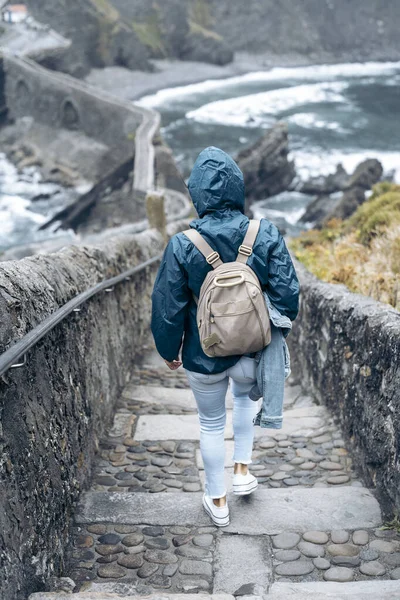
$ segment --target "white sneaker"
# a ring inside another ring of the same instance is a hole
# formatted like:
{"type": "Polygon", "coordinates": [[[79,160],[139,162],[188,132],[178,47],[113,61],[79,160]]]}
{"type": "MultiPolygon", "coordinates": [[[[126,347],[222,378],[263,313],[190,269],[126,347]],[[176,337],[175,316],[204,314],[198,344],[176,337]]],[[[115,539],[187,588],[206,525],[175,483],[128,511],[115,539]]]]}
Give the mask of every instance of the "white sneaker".
{"type": "Polygon", "coordinates": [[[215,525],[219,527],[223,527],[229,525],[229,509],[227,504],[222,507],[217,507],[211,498],[205,494],[203,496],[203,506],[205,510],[212,520],[215,525]]]}
{"type": "Polygon", "coordinates": [[[255,476],[249,472],[245,475],[239,474],[233,474],[233,493],[236,495],[246,495],[250,494],[258,488],[258,482],[255,476]]]}

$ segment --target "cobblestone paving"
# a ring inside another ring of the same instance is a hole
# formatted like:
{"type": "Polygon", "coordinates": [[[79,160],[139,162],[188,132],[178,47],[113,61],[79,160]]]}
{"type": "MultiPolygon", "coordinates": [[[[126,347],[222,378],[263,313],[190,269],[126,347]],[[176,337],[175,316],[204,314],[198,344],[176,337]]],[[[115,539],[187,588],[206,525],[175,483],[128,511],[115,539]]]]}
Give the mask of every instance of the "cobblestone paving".
{"type": "MultiPolygon", "coordinates": [[[[240,560],[236,557],[232,564],[221,556],[229,554],[230,542],[236,547],[235,534],[212,527],[128,525],[97,522],[74,527],[72,544],[68,551],[68,575],[77,583],[76,591],[95,585],[127,584],[133,594],[148,594],[162,590],[177,593],[227,591],[234,593],[224,581],[232,580],[240,560]],[[226,587],[218,588],[218,580],[226,587]]],[[[184,406],[185,394],[176,396],[176,403],[159,397],[163,388],[188,389],[185,373],[160,373],[158,365],[138,369],[119,402],[113,426],[100,444],[91,491],[175,494],[198,492],[202,489],[204,474],[198,440],[136,440],[135,433],[138,419],[146,415],[186,415],[194,412],[194,405],[184,406]]],[[[258,559],[265,567],[264,578],[269,582],[341,582],[400,579],[400,535],[395,530],[374,529],[365,530],[309,531],[304,533],[284,532],[277,535],[240,535],[241,550],[250,566],[255,547],[260,549],[258,559]]],[[[328,416],[319,427],[290,434],[269,430],[255,441],[252,470],[263,488],[363,486],[354,470],[339,429],[328,416]]],[[[307,409],[315,406],[309,398],[303,396],[298,388],[288,388],[285,409],[307,409]]],[[[226,474],[228,479],[232,473],[232,440],[227,440],[226,474]]],[[[245,584],[257,585],[257,577],[253,575],[245,584]]]]}
{"type": "MultiPolygon", "coordinates": [[[[139,442],[129,436],[115,440],[108,439],[102,442],[95,470],[94,490],[107,491],[148,492],[152,493],[196,492],[200,490],[204,477],[200,478],[201,459],[195,457],[199,447],[199,442],[149,441],[139,442]]],[[[289,435],[268,429],[268,434],[255,441],[251,471],[256,475],[261,486],[273,488],[298,486],[309,487],[319,487],[349,485],[362,485],[352,468],[352,460],[349,456],[337,427],[331,420],[326,426],[314,432],[311,437],[289,435]]],[[[149,367],[145,369],[137,369],[129,388],[130,392],[122,397],[118,405],[121,416],[130,413],[132,425],[136,422],[138,416],[149,414],[169,414],[178,415],[194,413],[194,406],[185,406],[146,401],[134,400],[136,386],[151,381],[153,385],[171,387],[174,382],[178,382],[181,389],[188,388],[186,377],[180,372],[160,376],[158,370],[149,367]]],[[[292,393],[286,403],[286,408],[304,408],[308,403],[298,390],[292,393]]],[[[231,466],[227,455],[227,464],[231,466]]]]}
{"type": "MultiPolygon", "coordinates": [[[[100,523],[74,529],[74,547],[71,551],[68,574],[76,582],[122,580],[133,585],[137,592],[143,594],[149,593],[154,589],[167,589],[171,591],[212,591],[213,567],[217,538],[230,535],[211,527],[190,528],[178,526],[174,527],[116,525],[100,523]]],[[[278,581],[331,581],[344,582],[374,579],[400,579],[400,535],[391,530],[374,529],[352,531],[338,530],[329,532],[311,531],[301,534],[291,532],[270,536],[261,536],[271,549],[273,561],[273,580],[278,581]]],[[[255,543],[254,536],[247,536],[248,552],[255,543]]]]}
{"type": "Polygon", "coordinates": [[[362,485],[352,468],[352,460],[349,456],[340,433],[335,425],[329,425],[309,438],[302,436],[290,436],[277,432],[256,441],[253,456],[253,464],[250,469],[258,479],[259,484],[269,487],[301,486],[306,487],[312,486],[321,487],[348,485],[362,485]]]}
{"type": "Polygon", "coordinates": [[[112,491],[147,492],[153,493],[164,492],[198,492],[201,488],[198,468],[195,463],[195,455],[196,445],[191,442],[162,441],[158,443],[144,441],[140,443],[135,441],[131,438],[125,438],[123,444],[114,445],[108,451],[103,445],[101,453],[102,458],[97,463],[93,489],[100,491],[112,491]]]}
{"type": "Polygon", "coordinates": [[[123,579],[124,583],[132,583],[135,589],[142,594],[151,593],[152,589],[167,589],[171,591],[183,592],[210,591],[213,571],[212,564],[215,547],[216,529],[212,527],[191,528],[179,526],[173,527],[114,525],[100,523],[89,525],[85,528],[74,527],[74,547],[70,554],[70,566],[68,575],[76,582],[82,583],[86,581],[115,581],[123,579]]]}
{"type": "Polygon", "coordinates": [[[272,537],[274,573],[276,581],[297,581],[300,577],[302,581],[316,581],[320,580],[342,582],[367,580],[372,577],[376,579],[400,579],[400,535],[393,531],[384,531],[380,529],[373,530],[358,530],[353,532],[342,530],[328,532],[316,531],[309,531],[302,535],[295,533],[283,533],[272,537]]]}

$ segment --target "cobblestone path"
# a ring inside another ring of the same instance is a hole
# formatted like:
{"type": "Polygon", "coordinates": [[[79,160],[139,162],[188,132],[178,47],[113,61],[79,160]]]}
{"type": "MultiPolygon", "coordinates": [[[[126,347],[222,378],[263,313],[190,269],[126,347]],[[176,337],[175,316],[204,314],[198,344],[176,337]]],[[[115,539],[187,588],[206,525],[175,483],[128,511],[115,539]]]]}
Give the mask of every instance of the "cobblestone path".
{"type": "MultiPolygon", "coordinates": [[[[156,598],[193,600],[191,595],[213,595],[214,600],[227,600],[234,597],[304,600],[316,599],[400,600],[400,535],[394,530],[383,529],[379,506],[372,493],[364,487],[354,470],[339,429],[325,408],[316,405],[295,386],[286,386],[284,428],[278,431],[257,429],[252,469],[261,486],[252,496],[240,498],[229,496],[231,525],[221,530],[213,526],[201,507],[204,473],[199,447],[199,429],[194,401],[183,372],[167,372],[163,364],[153,357],[151,365],[138,369],[119,401],[113,425],[100,446],[91,490],[83,495],[76,514],[66,576],[72,578],[76,585],[73,596],[65,596],[57,592],[31,594],[31,600],[71,598],[78,600],[129,598],[139,595],[152,595],[156,598]]],[[[229,491],[233,471],[231,414],[232,398],[227,394],[228,415],[226,433],[226,477],[229,491]]]]}

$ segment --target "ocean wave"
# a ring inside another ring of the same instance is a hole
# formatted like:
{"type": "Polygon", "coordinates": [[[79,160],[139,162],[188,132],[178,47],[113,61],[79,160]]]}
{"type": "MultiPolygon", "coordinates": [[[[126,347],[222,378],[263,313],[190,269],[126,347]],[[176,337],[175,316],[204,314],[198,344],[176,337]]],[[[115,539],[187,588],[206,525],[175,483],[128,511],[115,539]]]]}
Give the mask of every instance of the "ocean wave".
{"type": "Polygon", "coordinates": [[[349,101],[341,93],[347,89],[348,84],[343,82],[307,84],[253,94],[224,100],[220,100],[208,103],[195,110],[190,111],[186,114],[186,118],[205,123],[215,123],[232,126],[261,127],[270,126],[272,121],[282,113],[300,106],[319,103],[345,103],[349,101]]]}
{"type": "Polygon", "coordinates": [[[301,179],[306,180],[311,177],[322,175],[327,175],[335,172],[337,164],[341,163],[348,173],[352,173],[358,164],[367,159],[374,158],[378,159],[382,164],[385,173],[394,172],[395,182],[400,183],[400,152],[388,152],[372,149],[368,151],[351,151],[345,152],[337,150],[327,151],[320,149],[315,149],[311,152],[297,150],[292,153],[292,158],[294,158],[297,172],[301,179]]]}
{"type": "Polygon", "coordinates": [[[287,121],[305,129],[321,129],[333,131],[337,131],[341,133],[349,133],[349,131],[341,126],[340,123],[333,121],[329,121],[319,118],[318,115],[311,113],[297,113],[286,118],[287,121]]]}
{"type": "Polygon", "coordinates": [[[292,80],[297,81],[323,81],[335,79],[351,78],[376,77],[387,75],[395,75],[400,68],[400,62],[367,62],[365,63],[348,63],[329,65],[319,65],[304,67],[283,68],[279,67],[266,71],[255,71],[242,75],[219,79],[210,79],[198,83],[164,89],[135,101],[136,104],[147,107],[155,107],[186,96],[201,94],[227,87],[245,83],[284,81],[292,80]]]}

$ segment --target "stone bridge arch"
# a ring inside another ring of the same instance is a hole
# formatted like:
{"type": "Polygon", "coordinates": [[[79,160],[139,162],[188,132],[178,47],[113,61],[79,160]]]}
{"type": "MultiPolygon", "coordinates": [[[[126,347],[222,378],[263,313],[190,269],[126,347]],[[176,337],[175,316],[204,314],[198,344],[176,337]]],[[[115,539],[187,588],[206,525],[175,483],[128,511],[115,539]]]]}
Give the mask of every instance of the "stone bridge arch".
{"type": "Polygon", "coordinates": [[[28,114],[30,113],[32,93],[30,87],[27,82],[23,79],[18,79],[15,89],[15,102],[17,109],[18,113],[23,113],[28,114]]]}
{"type": "Polygon", "coordinates": [[[68,98],[63,101],[61,106],[60,117],[61,122],[61,126],[67,129],[76,130],[80,128],[81,121],[78,107],[72,99],[68,98]]]}

